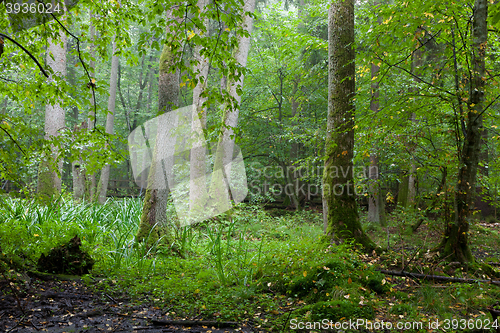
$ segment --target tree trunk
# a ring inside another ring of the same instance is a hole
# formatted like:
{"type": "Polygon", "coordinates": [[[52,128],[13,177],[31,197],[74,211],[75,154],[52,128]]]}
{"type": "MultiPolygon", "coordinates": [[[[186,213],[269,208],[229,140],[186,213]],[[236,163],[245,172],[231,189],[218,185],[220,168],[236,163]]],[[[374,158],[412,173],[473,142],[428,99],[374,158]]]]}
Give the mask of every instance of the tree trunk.
{"type": "MultiPolygon", "coordinates": [[[[148,186],[145,195],[142,214],[137,237],[137,241],[142,241],[147,240],[148,244],[151,244],[161,237],[166,235],[168,230],[167,217],[166,213],[168,194],[169,192],[167,179],[164,180],[166,188],[160,188],[152,187],[159,175],[155,174],[157,169],[156,164],[171,161],[157,161],[157,155],[167,156],[163,154],[159,154],[159,150],[166,148],[161,146],[160,140],[156,140],[154,149],[152,162],[148,176],[148,186]]],[[[170,72],[170,69],[177,59],[174,58],[168,40],[160,54],[159,69],[158,98],[158,113],[161,114],[172,111],[179,104],[179,71],[170,72]]],[[[170,9],[167,13],[168,18],[172,18],[172,12],[170,9]]],[[[170,169],[172,165],[166,165],[165,169],[170,169]]],[[[169,37],[169,28],[167,28],[167,37],[169,37]]],[[[157,136],[161,135],[159,127],[157,136]]],[[[167,238],[165,242],[171,242],[167,238]]]]}
{"type": "MultiPolygon", "coordinates": [[[[386,224],[385,215],[382,216],[380,204],[381,199],[381,190],[379,181],[378,158],[376,153],[372,153],[370,156],[370,165],[368,175],[370,181],[369,186],[368,213],[367,217],[368,221],[379,223],[384,227],[386,224]]],[[[372,96],[370,106],[371,111],[375,114],[379,112],[379,85],[377,78],[379,67],[375,64],[371,63],[371,90],[372,96]]]]}
{"type": "MultiPolygon", "coordinates": [[[[238,93],[238,89],[243,87],[244,76],[242,74],[237,82],[232,81],[228,78],[228,89],[231,96],[235,100],[237,105],[232,107],[225,107],[223,118],[225,125],[222,136],[222,141],[228,143],[226,151],[223,160],[223,165],[227,165],[232,161],[234,145],[235,140],[234,135],[234,128],[236,128],[238,122],[239,110],[241,101],[241,97],[238,93]]],[[[244,36],[240,37],[238,47],[235,54],[235,59],[242,67],[246,67],[250,45],[250,37],[253,26],[253,18],[247,15],[244,15],[243,24],[243,28],[248,32],[249,36],[247,37],[244,36]]],[[[253,13],[255,8],[255,0],[245,0],[243,11],[246,12],[253,13]]]]}
{"type": "MultiPolygon", "coordinates": [[[[190,181],[189,200],[190,214],[195,220],[197,215],[202,214],[206,207],[208,196],[206,184],[206,145],[204,133],[206,126],[206,113],[207,109],[203,107],[203,103],[208,99],[201,96],[207,85],[209,66],[208,60],[199,53],[203,50],[198,45],[195,49],[194,58],[198,63],[195,69],[195,73],[199,73],[197,78],[198,80],[197,84],[193,90],[193,110],[192,119],[200,118],[200,122],[196,121],[192,121],[192,126],[193,142],[190,159],[190,181]]],[[[208,4],[208,0],[198,0],[198,8],[203,12],[208,4]]],[[[204,27],[208,27],[208,18],[204,18],[204,27]]],[[[199,30],[194,33],[200,33],[199,30]]]]}
{"type": "MultiPolygon", "coordinates": [[[[300,210],[300,196],[299,192],[300,186],[300,181],[296,167],[292,164],[299,159],[299,142],[291,142],[290,159],[290,163],[285,167],[286,172],[287,182],[286,186],[292,183],[293,191],[289,196],[292,204],[295,210],[300,210]]],[[[299,87],[300,79],[299,75],[296,75],[293,83],[293,87],[291,101],[291,114],[293,119],[297,114],[300,104],[299,100],[296,95],[299,91],[299,87]]]]}
{"type": "MultiPolygon", "coordinates": [[[[60,158],[58,149],[52,145],[51,154],[43,156],[40,166],[38,176],[38,181],[37,192],[42,202],[48,204],[54,196],[61,192],[61,181],[60,174],[62,170],[63,160],[60,158]],[[54,170],[54,162],[58,170],[54,170]]],[[[61,29],[59,35],[59,40],[48,39],[49,46],[46,59],[47,64],[51,67],[55,75],[61,78],[66,77],[66,51],[67,37],[61,29]]],[[[57,101],[54,105],[50,104],[46,104],[45,117],[45,139],[50,139],[59,136],[59,131],[65,127],[65,113],[63,109],[57,101]]],[[[52,76],[49,80],[53,80],[52,76]]]]}
{"type": "MultiPolygon", "coordinates": [[[[410,170],[407,179],[407,192],[406,199],[404,203],[403,207],[415,207],[416,201],[416,166],[413,157],[411,157],[410,166],[410,170]]],[[[421,83],[420,74],[421,76],[420,70],[423,65],[423,49],[419,48],[413,52],[413,66],[412,71],[415,75],[414,79],[416,83],[421,83]]],[[[415,143],[413,140],[408,143],[409,146],[408,149],[412,153],[415,149],[415,143]]],[[[413,124],[416,120],[416,114],[411,112],[410,120],[413,124]]],[[[414,89],[418,91],[418,88],[414,89]]],[[[420,45],[417,46],[420,47],[420,45]]]]}
{"type": "Polygon", "coordinates": [[[484,106],[485,72],[485,54],[487,43],[487,18],[488,4],[487,0],[475,0],[473,15],[473,47],[472,62],[473,72],[469,94],[466,133],[462,149],[454,203],[455,213],[454,221],[447,225],[444,238],[441,244],[443,255],[450,261],[469,262],[474,261],[469,245],[469,220],[473,207],[474,197],[476,193],[476,182],[479,158],[481,151],[481,136],[484,106]]]}
{"type": "Polygon", "coordinates": [[[328,33],[329,39],[328,88],[329,92],[328,101],[327,135],[326,142],[326,158],[323,179],[323,195],[325,202],[327,221],[326,235],[332,241],[353,240],[361,245],[367,251],[375,250],[376,246],[363,231],[359,219],[355,197],[353,177],[354,119],[355,76],[354,21],[354,0],[334,0],[329,9],[329,20],[328,33]]]}
{"type": "MultiPolygon", "coordinates": [[[[230,209],[229,198],[230,194],[224,192],[221,186],[230,176],[230,164],[233,158],[235,142],[234,129],[237,125],[238,120],[241,97],[238,92],[243,86],[244,77],[242,74],[237,82],[232,81],[230,78],[226,78],[227,82],[227,88],[231,97],[233,98],[235,103],[232,105],[224,105],[223,116],[223,128],[222,133],[219,138],[217,148],[209,193],[210,199],[215,200],[218,204],[216,211],[220,212],[230,209]],[[227,173],[225,179],[223,173],[227,173]]],[[[249,33],[249,37],[240,37],[237,49],[235,53],[235,59],[242,67],[246,67],[248,55],[250,47],[250,36],[253,25],[253,18],[244,14],[243,23],[243,28],[249,33]]],[[[255,6],[255,0],[246,0],[243,7],[243,13],[248,12],[253,13],[255,6]]]]}
{"type": "MultiPolygon", "coordinates": [[[[95,27],[91,21],[90,23],[90,46],[89,44],[91,59],[92,59],[89,64],[89,73],[91,78],[95,79],[95,60],[96,56],[95,47],[95,27]]],[[[95,173],[89,174],[86,170],[85,185],[85,190],[86,196],[90,201],[94,201],[96,198],[96,186],[97,186],[95,173]]],[[[95,119],[94,106],[96,103],[96,96],[92,95],[90,99],[91,104],[91,108],[89,114],[87,122],[87,127],[88,131],[93,131],[95,123],[95,119]]],[[[91,11],[90,17],[93,19],[94,15],[91,11]]]]}
{"type": "MultiPolygon", "coordinates": [[[[115,55],[116,49],[116,41],[114,39],[112,49],[112,59],[110,79],[109,95],[108,104],[108,110],[106,122],[106,128],[105,130],[107,134],[113,134],[114,118],[116,98],[118,69],[119,62],[119,58],[115,55]]],[[[99,197],[98,199],[100,204],[104,204],[106,201],[106,196],[108,187],[110,171],[110,165],[106,164],[101,171],[101,175],[99,185],[99,197]]]]}

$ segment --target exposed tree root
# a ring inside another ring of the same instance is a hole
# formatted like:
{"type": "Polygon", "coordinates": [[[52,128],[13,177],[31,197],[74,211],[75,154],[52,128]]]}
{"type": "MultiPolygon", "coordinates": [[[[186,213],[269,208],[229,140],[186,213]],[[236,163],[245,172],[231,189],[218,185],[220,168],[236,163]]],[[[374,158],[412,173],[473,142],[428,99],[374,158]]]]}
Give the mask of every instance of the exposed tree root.
{"type": "Polygon", "coordinates": [[[481,283],[488,283],[500,286],[500,281],[494,280],[471,279],[459,278],[445,276],[435,275],[431,275],[401,271],[395,271],[385,270],[379,269],[380,272],[387,275],[407,277],[419,279],[450,282],[463,283],[467,283],[471,284],[480,282],[481,283]]]}

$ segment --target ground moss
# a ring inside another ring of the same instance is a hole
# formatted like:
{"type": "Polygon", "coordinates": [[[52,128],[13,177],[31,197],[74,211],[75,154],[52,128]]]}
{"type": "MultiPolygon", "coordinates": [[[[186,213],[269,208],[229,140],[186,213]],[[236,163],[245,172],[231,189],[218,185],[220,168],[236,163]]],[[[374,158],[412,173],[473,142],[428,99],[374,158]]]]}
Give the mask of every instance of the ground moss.
{"type": "Polygon", "coordinates": [[[357,303],[354,303],[348,300],[336,300],[332,301],[320,302],[306,306],[296,311],[292,314],[292,317],[299,318],[309,321],[316,321],[329,320],[333,322],[338,322],[353,319],[373,319],[375,315],[374,309],[369,305],[361,305],[357,303]]]}

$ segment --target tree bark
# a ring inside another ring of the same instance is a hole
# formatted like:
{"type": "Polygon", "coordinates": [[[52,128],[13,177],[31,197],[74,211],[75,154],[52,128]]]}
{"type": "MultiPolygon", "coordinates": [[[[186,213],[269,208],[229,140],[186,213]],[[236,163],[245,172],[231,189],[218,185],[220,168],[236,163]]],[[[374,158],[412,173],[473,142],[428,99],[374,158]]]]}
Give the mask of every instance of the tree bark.
{"type": "MultiPolygon", "coordinates": [[[[37,191],[42,202],[48,204],[53,197],[61,192],[61,181],[60,174],[62,170],[63,161],[59,154],[57,147],[51,146],[51,154],[43,156],[39,171],[37,191]],[[53,167],[55,162],[57,172],[53,167]]],[[[66,53],[67,37],[61,29],[59,32],[59,40],[55,40],[49,39],[49,45],[46,59],[47,63],[52,69],[55,75],[61,78],[66,77],[66,53]]],[[[46,104],[45,115],[45,139],[50,139],[59,136],[59,131],[65,127],[65,115],[64,108],[57,102],[54,104],[46,104]]],[[[48,80],[53,80],[52,75],[48,80]]]]}
{"type": "Polygon", "coordinates": [[[474,5],[472,30],[473,34],[472,63],[473,71],[469,95],[467,118],[466,133],[460,157],[460,163],[454,201],[455,214],[454,221],[446,226],[444,238],[441,244],[443,256],[447,256],[450,261],[469,262],[475,261],[469,246],[469,220],[473,207],[474,197],[476,193],[476,185],[479,157],[481,153],[481,134],[483,121],[485,78],[485,53],[487,45],[487,20],[488,4],[487,0],[476,0],[474,5]]]}
{"type": "Polygon", "coordinates": [[[323,194],[327,218],[326,234],[331,241],[338,242],[345,240],[353,240],[361,245],[367,251],[375,250],[376,246],[363,231],[359,219],[354,191],[353,162],[354,134],[354,113],[355,109],[354,100],[355,95],[354,0],[336,0],[331,3],[329,10],[329,17],[328,34],[329,38],[328,65],[328,115],[327,119],[326,158],[323,179],[323,194]]]}
{"type": "MultiPolygon", "coordinates": [[[[89,46],[91,58],[92,59],[89,64],[89,73],[91,78],[95,79],[95,60],[96,56],[95,47],[95,27],[91,21],[90,23],[90,44],[89,46]]],[[[85,183],[85,191],[86,195],[90,201],[94,201],[96,198],[96,189],[97,185],[95,173],[89,174],[86,170],[85,183]]],[[[87,122],[87,127],[88,131],[93,131],[95,123],[95,119],[94,106],[96,103],[96,96],[92,95],[90,99],[91,104],[91,108],[89,114],[87,122]]],[[[91,11],[91,19],[95,16],[91,11]]]]}
{"type": "MultiPolygon", "coordinates": [[[[193,90],[193,118],[198,117],[200,121],[192,121],[192,138],[193,142],[190,159],[190,188],[189,192],[190,208],[190,213],[195,219],[198,214],[203,212],[206,208],[205,207],[208,196],[206,184],[206,146],[204,134],[204,130],[206,127],[206,109],[202,104],[208,99],[202,95],[207,85],[209,66],[208,59],[201,55],[202,50],[200,45],[195,47],[194,58],[198,63],[195,69],[195,73],[199,73],[197,78],[198,80],[197,84],[193,90]]],[[[208,4],[208,0],[198,0],[198,8],[203,12],[208,4]]],[[[208,18],[204,18],[204,27],[208,27],[208,18]]],[[[200,33],[200,31],[195,31],[195,33],[200,33]]]]}
{"type": "MultiPolygon", "coordinates": [[[[239,110],[241,101],[241,97],[238,93],[238,89],[243,87],[244,76],[242,74],[237,82],[235,82],[228,79],[228,89],[231,96],[237,104],[232,107],[225,107],[223,119],[225,125],[222,136],[222,141],[230,143],[227,147],[227,150],[224,156],[223,165],[227,165],[231,162],[235,139],[234,136],[234,128],[236,128],[238,122],[239,110]]],[[[248,37],[244,36],[240,37],[237,50],[236,49],[235,58],[242,67],[246,67],[250,46],[250,37],[253,26],[253,18],[247,15],[244,15],[243,24],[243,28],[249,33],[248,37]]],[[[253,13],[255,8],[255,0],[245,0],[243,8],[244,13],[253,13]]]]}
{"type": "MultiPolygon", "coordinates": [[[[142,241],[146,240],[150,245],[161,237],[166,235],[168,230],[167,216],[166,212],[168,195],[169,192],[167,179],[164,180],[167,188],[153,188],[151,187],[158,176],[156,174],[156,164],[165,162],[157,160],[157,155],[167,156],[159,153],[159,149],[166,149],[160,145],[163,144],[156,139],[154,150],[153,157],[148,178],[148,186],[145,195],[141,219],[137,236],[137,241],[142,241]]],[[[179,71],[171,72],[170,69],[177,60],[173,56],[170,44],[170,29],[168,26],[166,30],[167,38],[167,42],[164,46],[160,56],[159,67],[158,100],[158,113],[161,114],[172,111],[179,104],[179,71]]],[[[172,18],[172,9],[167,12],[167,18],[172,18]]],[[[171,165],[165,165],[165,170],[171,168],[171,165]]],[[[159,127],[157,137],[161,135],[159,127]]],[[[170,159],[164,163],[171,163],[170,159]]],[[[171,240],[166,239],[167,243],[171,240]]]]}
{"type": "MultiPolygon", "coordinates": [[[[107,134],[113,134],[115,106],[116,102],[117,82],[118,72],[119,58],[115,55],[116,49],[116,41],[114,39],[112,49],[112,60],[110,78],[110,82],[108,104],[108,110],[106,122],[106,126],[105,130],[107,134]]],[[[106,196],[108,187],[110,172],[110,165],[106,164],[101,171],[101,175],[98,190],[99,188],[99,197],[98,199],[100,204],[104,204],[106,201],[106,196]]]]}
{"type": "MultiPolygon", "coordinates": [[[[209,193],[210,199],[215,200],[219,202],[218,211],[224,211],[230,209],[230,205],[225,204],[229,201],[217,199],[228,195],[222,191],[220,184],[225,182],[222,170],[226,170],[226,181],[230,174],[230,164],[233,158],[235,142],[235,137],[234,129],[238,124],[239,109],[241,101],[241,96],[237,93],[243,86],[244,77],[242,74],[237,82],[227,78],[227,88],[231,97],[234,99],[233,105],[224,105],[223,116],[223,128],[222,133],[219,137],[209,193]]],[[[235,59],[242,67],[246,67],[248,55],[250,48],[250,35],[252,31],[253,23],[253,18],[244,13],[253,13],[255,6],[255,0],[245,0],[243,11],[244,16],[242,24],[244,29],[248,31],[249,35],[248,37],[243,36],[239,38],[239,42],[235,54],[235,59]]]]}
{"type": "MultiPolygon", "coordinates": [[[[370,166],[368,172],[368,176],[370,181],[369,186],[368,213],[367,217],[368,221],[379,223],[384,227],[386,224],[385,215],[381,210],[381,200],[383,200],[379,180],[379,176],[378,157],[376,153],[370,153],[370,166]]],[[[375,115],[379,110],[379,85],[377,78],[379,68],[380,67],[373,63],[371,65],[371,93],[372,95],[370,103],[370,109],[375,115]]]]}

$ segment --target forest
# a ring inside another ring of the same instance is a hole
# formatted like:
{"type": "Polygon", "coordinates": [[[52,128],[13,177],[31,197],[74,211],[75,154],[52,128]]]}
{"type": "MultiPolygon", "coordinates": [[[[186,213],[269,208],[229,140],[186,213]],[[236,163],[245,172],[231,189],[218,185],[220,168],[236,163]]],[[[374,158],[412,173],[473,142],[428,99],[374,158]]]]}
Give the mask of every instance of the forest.
{"type": "Polygon", "coordinates": [[[19,332],[500,332],[500,64],[500,2],[493,0],[164,0],[0,0],[0,263],[0,332],[19,332]]]}

